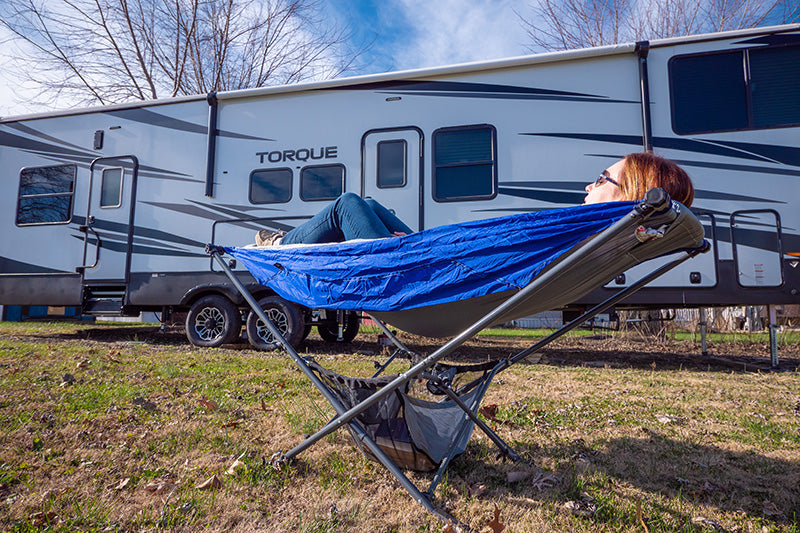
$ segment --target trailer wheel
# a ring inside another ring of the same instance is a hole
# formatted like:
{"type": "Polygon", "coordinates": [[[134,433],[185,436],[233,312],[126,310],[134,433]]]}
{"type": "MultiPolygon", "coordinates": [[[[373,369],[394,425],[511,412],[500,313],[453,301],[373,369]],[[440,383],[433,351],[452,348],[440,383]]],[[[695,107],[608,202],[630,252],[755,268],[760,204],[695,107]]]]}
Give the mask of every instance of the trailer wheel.
{"type": "Polygon", "coordinates": [[[337,342],[348,343],[353,341],[359,332],[360,322],[358,314],[352,311],[347,312],[343,329],[341,342],[338,339],[338,325],[335,323],[320,324],[317,326],[318,332],[322,339],[328,342],[337,342]]]}
{"type": "MultiPolygon", "coordinates": [[[[268,296],[259,300],[258,304],[264,311],[268,318],[277,328],[281,334],[293,347],[297,347],[303,340],[306,327],[302,312],[298,305],[287,301],[277,296],[268,296]]],[[[246,327],[248,340],[253,347],[260,350],[267,350],[280,349],[281,345],[273,336],[262,320],[251,310],[247,317],[246,327]]]]}
{"type": "Polygon", "coordinates": [[[241,314],[235,305],[225,297],[217,295],[211,295],[200,298],[192,305],[186,319],[185,331],[188,339],[193,345],[205,347],[218,347],[224,344],[229,344],[237,341],[241,332],[241,314]]]}

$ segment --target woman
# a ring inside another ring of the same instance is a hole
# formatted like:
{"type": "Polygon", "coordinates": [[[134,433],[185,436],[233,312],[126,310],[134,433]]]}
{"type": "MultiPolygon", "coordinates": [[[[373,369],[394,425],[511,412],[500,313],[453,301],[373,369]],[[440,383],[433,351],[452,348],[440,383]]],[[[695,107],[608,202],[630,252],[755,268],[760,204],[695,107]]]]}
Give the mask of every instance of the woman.
{"type": "MultiPolygon", "coordinates": [[[[262,230],[256,235],[256,244],[260,246],[337,242],[356,239],[372,239],[404,235],[413,232],[390,211],[372,199],[365,200],[352,193],[344,193],[314,217],[287,233],[262,230]]],[[[583,203],[588,204],[628,200],[633,201],[640,200],[650,188],[662,187],[671,198],[687,206],[692,204],[694,193],[693,185],[686,172],[673,162],[650,153],[634,153],[626,156],[603,171],[599,178],[585,187],[587,194],[583,203]]]]}

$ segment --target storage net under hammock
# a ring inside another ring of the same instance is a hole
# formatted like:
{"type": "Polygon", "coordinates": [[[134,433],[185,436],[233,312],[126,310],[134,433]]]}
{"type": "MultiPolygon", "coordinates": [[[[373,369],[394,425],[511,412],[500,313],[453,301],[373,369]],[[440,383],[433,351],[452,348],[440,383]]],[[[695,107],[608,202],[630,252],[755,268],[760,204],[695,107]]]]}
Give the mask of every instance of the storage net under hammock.
{"type": "MultiPolygon", "coordinates": [[[[441,392],[424,377],[409,381],[355,418],[367,433],[399,468],[423,471],[435,470],[446,456],[456,456],[465,450],[473,429],[474,424],[460,407],[441,392]]],[[[495,362],[473,365],[454,365],[438,364],[431,373],[448,383],[462,401],[474,411],[480,403],[493,375],[491,370],[496,366],[495,362]]],[[[341,375],[323,367],[310,358],[305,361],[334,395],[349,409],[360,403],[396,378],[397,374],[371,378],[357,378],[341,375]]],[[[351,431],[358,447],[367,457],[374,458],[369,450],[351,431]]]]}

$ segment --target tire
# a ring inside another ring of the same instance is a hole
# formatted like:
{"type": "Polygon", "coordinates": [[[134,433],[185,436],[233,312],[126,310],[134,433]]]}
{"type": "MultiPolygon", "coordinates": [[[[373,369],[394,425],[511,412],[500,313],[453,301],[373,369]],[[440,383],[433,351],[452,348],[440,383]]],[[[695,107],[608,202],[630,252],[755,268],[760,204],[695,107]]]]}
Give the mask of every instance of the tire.
{"type": "Polygon", "coordinates": [[[196,346],[207,347],[216,347],[237,342],[241,333],[242,318],[239,310],[231,301],[221,295],[210,295],[201,298],[192,305],[186,317],[185,329],[187,337],[190,343],[196,346]]]}
{"type": "MultiPolygon", "coordinates": [[[[258,301],[259,305],[291,346],[297,348],[303,340],[306,326],[302,311],[297,304],[287,301],[277,296],[267,296],[258,301]]],[[[248,340],[253,347],[260,350],[267,350],[282,349],[281,344],[275,339],[261,320],[254,312],[250,311],[247,318],[246,327],[248,340]]]]}
{"type": "Polygon", "coordinates": [[[357,335],[360,327],[360,321],[357,312],[347,311],[341,341],[338,340],[338,325],[335,323],[319,324],[317,327],[319,334],[324,341],[335,343],[335,342],[348,343],[353,341],[357,335]]]}

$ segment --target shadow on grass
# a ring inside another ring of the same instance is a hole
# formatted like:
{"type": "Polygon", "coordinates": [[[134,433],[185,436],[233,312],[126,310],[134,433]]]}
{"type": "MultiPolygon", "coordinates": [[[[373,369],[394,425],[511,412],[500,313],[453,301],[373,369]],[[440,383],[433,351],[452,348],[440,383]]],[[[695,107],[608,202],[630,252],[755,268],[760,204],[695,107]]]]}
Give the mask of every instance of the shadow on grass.
{"type": "Polygon", "coordinates": [[[515,450],[534,465],[547,463],[559,465],[555,472],[561,480],[550,490],[535,489],[529,481],[509,484],[505,480],[507,472],[521,469],[518,465],[497,462],[496,449],[487,442],[471,443],[466,453],[453,462],[450,472],[472,485],[485,482],[490,488],[490,496],[539,505],[549,501],[561,504],[589,496],[597,503],[598,512],[592,519],[600,522],[637,524],[636,507],[640,504],[642,492],[649,494],[645,499],[651,516],[668,515],[673,523],[688,524],[700,508],[714,508],[731,518],[751,520],[764,520],[795,527],[800,525],[800,463],[753,452],[725,450],[713,444],[696,444],[673,439],[642,427],[642,437],[623,437],[611,439],[591,449],[580,439],[567,443],[548,445],[514,443],[515,450]]]}

